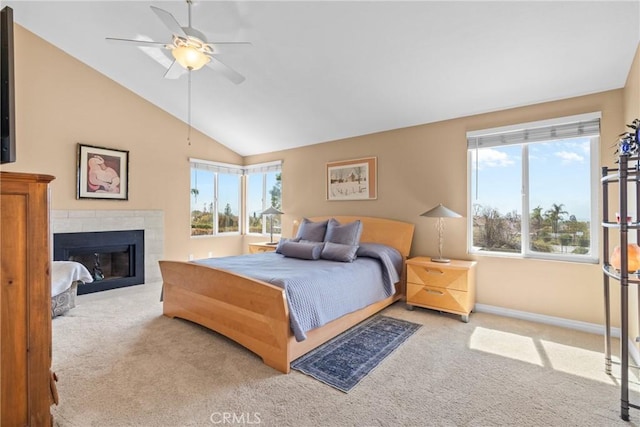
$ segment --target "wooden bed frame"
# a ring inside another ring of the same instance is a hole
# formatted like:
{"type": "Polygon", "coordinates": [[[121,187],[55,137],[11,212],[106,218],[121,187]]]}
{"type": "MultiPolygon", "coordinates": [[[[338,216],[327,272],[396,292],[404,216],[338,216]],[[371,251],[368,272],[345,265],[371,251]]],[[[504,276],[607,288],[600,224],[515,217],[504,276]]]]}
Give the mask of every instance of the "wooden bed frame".
{"type": "MultiPolygon", "coordinates": [[[[396,285],[396,293],[390,297],[359,310],[345,315],[320,327],[307,332],[307,340],[297,342],[290,328],[288,307],[283,289],[265,282],[211,267],[188,262],[168,261],[159,261],[163,282],[163,312],[165,316],[182,318],[199,324],[230,338],[260,356],[266,364],[284,373],[289,373],[291,362],[386,307],[401,298],[404,293],[405,273],[396,285]]],[[[381,243],[398,249],[404,258],[408,257],[414,232],[414,224],[381,218],[346,216],[309,217],[313,221],[320,221],[335,217],[341,224],[360,219],[364,225],[360,242],[381,243]]]]}

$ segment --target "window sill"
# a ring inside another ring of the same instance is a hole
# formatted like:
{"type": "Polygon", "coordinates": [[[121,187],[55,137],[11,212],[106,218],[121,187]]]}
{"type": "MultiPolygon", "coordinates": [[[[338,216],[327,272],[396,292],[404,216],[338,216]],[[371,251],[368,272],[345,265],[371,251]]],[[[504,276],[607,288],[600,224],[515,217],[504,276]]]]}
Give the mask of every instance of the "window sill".
{"type": "Polygon", "coordinates": [[[564,262],[584,264],[599,264],[600,260],[596,257],[586,256],[585,257],[565,255],[552,256],[536,255],[531,254],[523,255],[520,253],[507,253],[483,251],[469,251],[468,254],[475,257],[505,258],[527,260],[549,261],[556,262],[564,262]]]}

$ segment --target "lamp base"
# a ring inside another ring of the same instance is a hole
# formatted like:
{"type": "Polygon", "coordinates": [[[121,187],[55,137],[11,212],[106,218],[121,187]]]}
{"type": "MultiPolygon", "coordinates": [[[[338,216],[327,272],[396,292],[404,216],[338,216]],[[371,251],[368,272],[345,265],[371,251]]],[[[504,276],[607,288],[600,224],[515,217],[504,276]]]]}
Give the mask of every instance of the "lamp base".
{"type": "Polygon", "coordinates": [[[276,245],[279,243],[277,242],[267,242],[264,244],[269,245],[276,245]]]}
{"type": "Polygon", "coordinates": [[[439,257],[437,258],[431,258],[431,261],[441,263],[450,263],[450,259],[439,257]]]}

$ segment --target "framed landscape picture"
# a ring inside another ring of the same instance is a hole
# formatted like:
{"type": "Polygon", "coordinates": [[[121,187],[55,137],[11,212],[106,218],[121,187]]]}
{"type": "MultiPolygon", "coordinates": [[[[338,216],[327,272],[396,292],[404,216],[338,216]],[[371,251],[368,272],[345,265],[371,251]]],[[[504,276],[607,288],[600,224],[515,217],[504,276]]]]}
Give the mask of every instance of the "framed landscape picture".
{"type": "Polygon", "coordinates": [[[373,200],[377,198],[377,157],[368,157],[359,159],[330,162],[326,164],[327,188],[327,200],[331,201],[348,200],[373,200]]]}
{"type": "Polygon", "coordinates": [[[128,200],[128,151],[78,144],[77,155],[77,199],[105,199],[128,200]]]}

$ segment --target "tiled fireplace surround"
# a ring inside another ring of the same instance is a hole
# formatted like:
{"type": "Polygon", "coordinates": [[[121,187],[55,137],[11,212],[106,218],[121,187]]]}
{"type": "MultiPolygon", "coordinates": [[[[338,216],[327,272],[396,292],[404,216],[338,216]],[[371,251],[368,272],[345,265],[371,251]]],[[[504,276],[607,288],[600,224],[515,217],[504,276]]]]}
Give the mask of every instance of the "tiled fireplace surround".
{"type": "Polygon", "coordinates": [[[164,235],[164,220],[163,211],[157,210],[51,210],[50,217],[52,235],[57,233],[92,232],[130,230],[145,230],[144,242],[145,250],[145,282],[148,283],[162,280],[158,262],[163,257],[164,235]]]}

